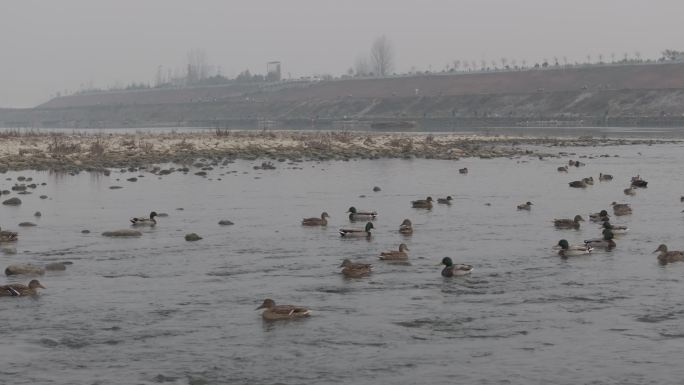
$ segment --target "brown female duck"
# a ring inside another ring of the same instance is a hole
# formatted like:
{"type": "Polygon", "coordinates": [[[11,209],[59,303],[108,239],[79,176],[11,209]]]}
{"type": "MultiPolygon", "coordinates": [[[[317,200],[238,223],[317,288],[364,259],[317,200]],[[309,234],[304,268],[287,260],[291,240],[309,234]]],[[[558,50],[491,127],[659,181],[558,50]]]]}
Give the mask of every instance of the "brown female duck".
{"type": "Polygon", "coordinates": [[[8,297],[29,296],[33,296],[38,294],[37,288],[45,288],[39,281],[34,279],[35,280],[30,281],[28,285],[18,284],[12,284],[0,286],[0,297],[8,297]]]}
{"type": "Polygon", "coordinates": [[[354,278],[362,277],[370,274],[371,272],[372,265],[370,264],[353,263],[348,259],[344,259],[340,267],[343,267],[342,273],[345,277],[354,278]]]}
{"type": "Polygon", "coordinates": [[[275,301],[271,299],[265,299],[261,305],[255,310],[265,309],[262,315],[263,319],[271,321],[276,320],[287,320],[301,318],[310,316],[311,312],[308,308],[302,306],[290,305],[276,305],[275,301]]]}
{"type": "Polygon", "coordinates": [[[327,226],[327,219],[325,219],[330,217],[327,212],[323,212],[319,218],[311,217],[313,218],[304,218],[302,221],[302,225],[305,226],[327,226]]]}
{"type": "Polygon", "coordinates": [[[393,250],[385,251],[381,252],[380,257],[378,257],[382,260],[391,261],[404,261],[408,259],[408,254],[405,252],[410,251],[405,243],[401,243],[398,250],[393,250]]]}

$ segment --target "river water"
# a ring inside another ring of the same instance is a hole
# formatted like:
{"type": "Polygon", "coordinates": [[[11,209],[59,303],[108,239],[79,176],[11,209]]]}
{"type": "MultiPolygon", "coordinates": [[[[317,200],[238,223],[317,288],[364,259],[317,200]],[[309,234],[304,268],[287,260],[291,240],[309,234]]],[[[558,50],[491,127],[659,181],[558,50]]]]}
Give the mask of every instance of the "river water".
{"type": "MultiPolygon", "coordinates": [[[[252,170],[260,161],[237,161],[209,172],[207,177],[176,173],[160,178],[147,172],[67,175],[38,172],[4,173],[0,189],[8,189],[20,174],[44,183],[18,207],[0,206],[0,227],[21,232],[16,245],[0,244],[0,267],[19,262],[73,261],[66,272],[48,273],[39,279],[46,287],[37,298],[0,298],[0,383],[5,384],[422,384],[682,384],[684,336],[684,263],[659,267],[653,252],[660,243],[683,250],[684,203],[683,144],[547,149],[578,154],[557,159],[370,160],[277,164],[277,170],[252,170]],[[616,250],[562,260],[550,248],[563,237],[574,244],[601,234],[597,225],[585,222],[579,230],[555,230],[550,220],[609,209],[612,201],[632,203],[634,214],[613,220],[614,224],[627,224],[632,231],[618,239],[616,250]],[[265,323],[255,309],[267,296],[278,302],[310,306],[313,315],[306,320],[265,323]],[[340,239],[337,228],[350,225],[345,213],[349,206],[379,211],[372,239],[340,239]],[[103,231],[127,227],[128,218],[153,211],[169,213],[138,239],[113,239],[100,236],[103,231]],[[443,256],[476,266],[471,276],[444,280],[437,265],[443,256]],[[343,279],[338,266],[343,258],[374,264],[373,275],[360,279],[343,279]],[[403,241],[411,249],[409,266],[379,262],[379,251],[396,248],[403,241]],[[453,195],[453,206],[436,205],[431,211],[410,208],[410,200],[453,195]],[[568,181],[609,172],[616,179],[582,189],[568,188],[568,181]],[[325,210],[332,216],[326,229],[299,226],[302,217],[319,216],[325,210]],[[623,194],[631,176],[638,174],[650,182],[632,198],[623,194]],[[555,168],[583,155],[587,165],[559,174],[555,168]],[[414,234],[407,238],[396,232],[404,217],[413,220],[414,234]],[[186,243],[183,235],[194,231],[205,239],[186,243]],[[533,201],[532,211],[516,211],[516,204],[533,201]],[[22,221],[35,221],[37,227],[16,227],[22,221]],[[234,226],[218,226],[220,219],[233,220],[234,226]],[[469,167],[467,176],[457,173],[460,167],[469,167]],[[135,184],[125,178],[143,175],[135,184]]],[[[28,282],[26,277],[7,277],[0,282],[28,282]]]]}

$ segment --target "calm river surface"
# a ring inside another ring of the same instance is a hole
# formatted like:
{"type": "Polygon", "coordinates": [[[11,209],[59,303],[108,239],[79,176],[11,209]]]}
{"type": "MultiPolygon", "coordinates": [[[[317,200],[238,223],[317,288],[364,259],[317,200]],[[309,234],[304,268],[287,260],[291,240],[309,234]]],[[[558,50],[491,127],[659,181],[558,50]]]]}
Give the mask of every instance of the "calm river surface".
{"type": "MultiPolygon", "coordinates": [[[[0,255],[0,267],[21,262],[73,261],[66,272],[48,273],[39,279],[47,287],[38,298],[0,298],[0,384],[10,384],[426,384],[681,384],[684,380],[684,263],[659,266],[653,251],[661,242],[673,249],[683,249],[684,144],[548,149],[578,153],[558,159],[368,160],[289,164],[277,162],[278,170],[252,170],[260,161],[236,161],[203,177],[176,173],[160,178],[145,171],[121,174],[117,169],[108,177],[84,173],[74,176],[35,172],[1,174],[0,189],[9,189],[20,174],[43,183],[17,207],[0,206],[0,227],[21,233],[16,245],[2,244],[0,255]],[[562,260],[550,248],[562,238],[574,243],[600,235],[599,227],[588,221],[579,231],[554,229],[551,220],[608,209],[612,201],[632,203],[633,215],[614,219],[613,224],[628,224],[631,232],[618,238],[616,250],[562,260]],[[345,212],[351,206],[379,211],[372,239],[341,240],[336,229],[350,225],[345,212]],[[310,306],[314,315],[305,320],[265,323],[255,309],[268,296],[277,302],[310,306]],[[136,240],[101,237],[101,232],[127,227],[129,217],[145,215],[153,210],[170,214],[136,240]],[[476,266],[471,276],[444,280],[437,265],[444,256],[476,266]],[[343,258],[374,264],[374,274],[364,279],[343,279],[338,266],[343,258]],[[410,265],[387,264],[376,259],[380,251],[397,247],[403,241],[410,247],[410,265]],[[452,206],[437,205],[430,211],[410,208],[410,200],[453,195],[452,206]],[[300,227],[302,217],[319,216],[325,210],[332,216],[326,229],[300,227]],[[631,198],[623,194],[631,176],[639,174],[650,183],[631,198]],[[583,155],[609,157],[581,159],[588,165],[559,174],[555,168],[583,155]],[[593,175],[596,184],[586,189],[571,189],[567,182],[593,175]],[[405,238],[396,231],[404,217],[413,220],[415,234],[405,238]],[[205,239],[186,243],[184,235],[194,231],[205,239]],[[515,205],[532,200],[532,211],[517,211],[515,205]],[[613,182],[597,182],[599,172],[613,174],[613,182]],[[218,226],[220,219],[233,220],[234,226],[218,226]],[[34,221],[37,227],[17,227],[23,221],[34,221]],[[469,175],[459,175],[460,167],[469,167],[469,175]],[[135,184],[125,179],[144,174],[135,184]]],[[[29,281],[24,277],[1,277],[0,284],[29,281]]]]}

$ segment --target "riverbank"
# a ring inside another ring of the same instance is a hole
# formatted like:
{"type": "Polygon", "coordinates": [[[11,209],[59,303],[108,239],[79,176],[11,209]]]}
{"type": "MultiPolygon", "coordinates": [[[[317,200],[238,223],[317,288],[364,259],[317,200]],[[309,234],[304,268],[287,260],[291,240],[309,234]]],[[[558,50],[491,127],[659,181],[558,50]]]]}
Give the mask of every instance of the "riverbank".
{"type": "Polygon", "coordinates": [[[28,170],[97,171],[109,168],[138,167],[164,163],[192,164],[199,158],[212,159],[214,164],[224,159],[269,159],[276,162],[315,160],[338,160],[392,158],[419,158],[456,160],[467,157],[489,158],[530,156],[539,157],[557,157],[561,151],[554,151],[552,147],[579,146],[603,146],[673,142],[641,139],[615,139],[584,137],[574,138],[533,138],[520,136],[443,134],[337,132],[261,131],[239,131],[218,130],[214,131],[186,133],[143,133],[101,134],[75,133],[71,134],[9,131],[0,132],[0,172],[10,170],[28,170]]]}

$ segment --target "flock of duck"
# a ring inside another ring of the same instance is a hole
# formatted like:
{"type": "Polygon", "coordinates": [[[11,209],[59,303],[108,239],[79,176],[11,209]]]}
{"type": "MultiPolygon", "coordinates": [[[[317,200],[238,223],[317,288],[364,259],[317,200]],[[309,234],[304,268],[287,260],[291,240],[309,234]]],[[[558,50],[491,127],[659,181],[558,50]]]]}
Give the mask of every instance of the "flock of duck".
{"type": "MultiPolygon", "coordinates": [[[[611,250],[616,247],[615,235],[629,232],[628,227],[610,224],[610,216],[606,210],[588,215],[589,220],[600,225],[602,230],[602,237],[585,240],[581,245],[572,245],[565,239],[561,239],[554,247],[563,258],[590,254],[595,249],[611,250]]],[[[274,300],[267,298],[257,310],[263,309],[262,317],[266,320],[281,320],[308,317],[312,312],[304,306],[290,305],[277,305],[274,300]]],[[[377,211],[360,211],[351,206],[347,211],[350,222],[366,221],[364,228],[344,227],[339,229],[340,236],[347,238],[371,238],[374,227],[373,222],[378,216],[377,211]]],[[[17,297],[38,295],[38,288],[46,289],[38,280],[33,279],[27,285],[19,284],[0,285],[0,297],[17,297]]],[[[9,266],[4,272],[8,275],[20,274],[33,275],[42,275],[47,270],[64,270],[67,263],[56,263],[42,267],[26,264],[9,266]]],[[[359,278],[371,274],[372,265],[367,263],[355,263],[345,258],[340,266],[342,275],[349,278],[359,278]]],[[[474,270],[472,265],[454,262],[450,257],[444,257],[439,265],[445,265],[440,274],[447,278],[469,274],[474,270]]],[[[405,243],[400,243],[397,250],[389,250],[381,252],[378,257],[383,261],[405,262],[409,258],[408,253],[409,249],[405,243]]],[[[684,251],[671,251],[662,243],[653,253],[658,253],[658,261],[662,264],[684,261],[684,251]]],[[[580,214],[572,218],[553,219],[553,225],[558,229],[579,229],[584,219],[580,214]]],[[[158,214],[152,211],[148,217],[137,217],[129,219],[132,226],[156,226],[158,214]]],[[[324,211],[319,217],[305,218],[300,223],[304,226],[327,226],[330,215],[324,211]]],[[[637,176],[632,178],[629,188],[624,190],[625,195],[635,195],[635,188],[645,188],[649,183],[637,176]]],[[[611,206],[615,216],[629,215],[633,212],[629,204],[613,202],[611,206]]],[[[435,201],[429,196],[425,199],[411,201],[411,207],[418,209],[432,209],[435,201]]],[[[406,237],[414,233],[410,219],[405,219],[398,228],[398,232],[406,237]]],[[[14,242],[18,240],[18,233],[0,230],[0,242],[14,242]]],[[[593,183],[593,177],[570,182],[569,186],[575,188],[585,188],[593,183]]],[[[517,206],[517,210],[532,210],[533,203],[528,201],[517,206]]],[[[437,199],[438,204],[450,205],[453,199],[451,196],[437,199]]],[[[614,178],[610,175],[600,173],[599,181],[609,181],[614,178]]],[[[580,167],[583,163],[570,160],[569,166],[580,167]]],[[[567,166],[558,167],[558,172],[568,172],[567,166]]],[[[460,173],[465,173],[468,169],[461,169],[460,173]]]]}

